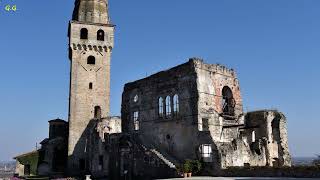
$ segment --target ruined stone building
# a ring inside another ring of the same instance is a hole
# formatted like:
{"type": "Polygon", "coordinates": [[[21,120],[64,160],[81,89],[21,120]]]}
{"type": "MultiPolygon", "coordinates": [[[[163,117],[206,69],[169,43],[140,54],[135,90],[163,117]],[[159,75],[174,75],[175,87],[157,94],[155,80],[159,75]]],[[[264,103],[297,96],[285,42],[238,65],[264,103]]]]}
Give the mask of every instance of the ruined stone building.
{"type": "MultiPolygon", "coordinates": [[[[76,0],[72,19],[69,25],[69,56],[71,68],[70,86],[69,117],[68,122],[58,119],[50,121],[49,137],[41,142],[42,147],[36,153],[36,161],[32,161],[35,174],[51,176],[81,176],[89,174],[95,178],[112,179],[159,178],[177,176],[177,167],[187,159],[199,160],[203,162],[204,168],[208,173],[234,166],[291,166],[291,159],[288,146],[286,119],[282,113],[274,110],[264,110],[244,113],[239,81],[234,70],[218,64],[208,64],[197,58],[191,58],[185,63],[142,79],[125,84],[122,96],[121,117],[109,117],[110,102],[110,73],[111,55],[114,44],[114,34],[115,26],[111,24],[108,12],[108,0],[76,0]]],[[[26,155],[16,156],[18,166],[17,172],[21,175],[25,174],[25,168],[30,167],[31,162],[23,160],[26,155]]]]}

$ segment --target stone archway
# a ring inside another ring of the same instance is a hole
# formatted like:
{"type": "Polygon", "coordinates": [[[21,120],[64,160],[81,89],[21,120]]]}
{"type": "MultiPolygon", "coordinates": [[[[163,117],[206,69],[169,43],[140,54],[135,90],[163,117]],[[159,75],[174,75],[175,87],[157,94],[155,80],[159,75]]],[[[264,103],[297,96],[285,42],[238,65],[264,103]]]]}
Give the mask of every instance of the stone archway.
{"type": "Polygon", "coordinates": [[[222,90],[222,111],[223,115],[234,116],[235,114],[235,105],[236,103],[234,99],[232,91],[228,86],[224,86],[222,90]]]}

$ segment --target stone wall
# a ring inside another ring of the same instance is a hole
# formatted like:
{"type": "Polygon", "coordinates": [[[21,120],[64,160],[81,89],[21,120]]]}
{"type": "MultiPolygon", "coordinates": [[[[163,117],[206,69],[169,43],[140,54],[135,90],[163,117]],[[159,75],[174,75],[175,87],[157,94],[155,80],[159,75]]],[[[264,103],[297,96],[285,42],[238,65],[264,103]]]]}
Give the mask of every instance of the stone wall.
{"type": "Polygon", "coordinates": [[[195,73],[192,61],[178,66],[165,71],[160,72],[144,79],[131,83],[126,84],[124,90],[122,98],[122,116],[123,132],[134,133],[138,135],[142,143],[148,146],[153,146],[165,153],[172,155],[177,159],[183,159],[186,157],[195,158],[195,149],[189,146],[196,143],[197,139],[195,135],[198,130],[195,124],[197,121],[197,114],[198,114],[196,106],[198,97],[196,87],[196,73],[195,73]],[[159,115],[159,99],[162,98],[164,103],[167,97],[170,97],[171,107],[171,114],[167,116],[165,108],[163,115],[159,115]],[[173,100],[174,95],[178,95],[179,99],[179,112],[174,114],[173,100]],[[139,130],[135,131],[134,122],[134,112],[138,112],[139,130]],[[136,102],[133,100],[137,96],[138,98],[136,102]],[[188,151],[185,149],[191,149],[188,151]]]}
{"type": "MultiPolygon", "coordinates": [[[[267,161],[266,165],[271,166],[291,166],[291,157],[289,151],[288,143],[287,126],[287,121],[285,116],[280,112],[273,110],[265,110],[261,111],[251,112],[246,115],[246,127],[252,127],[251,130],[255,132],[256,139],[263,139],[265,144],[266,151],[267,161]]],[[[249,134],[251,133],[246,133],[249,134]]]]}
{"type": "Polygon", "coordinates": [[[214,141],[219,142],[230,142],[237,137],[238,129],[236,125],[243,124],[243,114],[242,101],[239,82],[237,78],[236,73],[234,70],[226,68],[225,66],[213,64],[207,64],[197,58],[194,62],[197,75],[197,89],[199,98],[198,103],[198,110],[199,114],[197,123],[199,131],[209,131],[214,141]],[[223,117],[223,96],[222,91],[224,87],[228,87],[232,92],[234,100],[235,100],[234,115],[233,119],[230,120],[223,117]],[[204,121],[205,119],[208,127],[207,129],[203,128],[205,125],[204,121]]]}
{"type": "Polygon", "coordinates": [[[110,167],[115,166],[116,161],[112,161],[112,158],[115,158],[113,153],[114,149],[118,149],[118,147],[115,143],[121,136],[121,121],[120,117],[107,117],[96,120],[92,120],[90,123],[90,129],[88,129],[88,135],[87,140],[88,138],[87,154],[86,158],[88,163],[87,170],[95,177],[103,178],[111,175],[110,167]]]}
{"type": "Polygon", "coordinates": [[[250,113],[244,115],[239,83],[235,71],[227,68],[221,65],[207,64],[200,59],[192,58],[188,62],[165,71],[160,72],[143,79],[130,83],[126,84],[124,90],[122,98],[122,126],[123,132],[134,134],[141,142],[145,147],[153,147],[170,159],[173,162],[182,162],[186,159],[203,159],[200,147],[203,145],[211,145],[211,162],[206,164],[212,168],[225,168],[235,166],[288,166],[291,164],[289,152],[287,145],[286,122],[285,118],[281,113],[270,111],[263,111],[263,113],[250,113]],[[175,113],[170,115],[161,115],[159,108],[159,98],[166,99],[167,96],[173,97],[176,93],[179,97],[179,113],[175,113]],[[231,107],[228,111],[225,111],[226,104],[231,107]],[[135,125],[135,121],[138,121],[138,129],[135,125]],[[269,113],[270,117],[264,116],[269,113]],[[234,112],[230,113],[230,109],[234,112]]]}

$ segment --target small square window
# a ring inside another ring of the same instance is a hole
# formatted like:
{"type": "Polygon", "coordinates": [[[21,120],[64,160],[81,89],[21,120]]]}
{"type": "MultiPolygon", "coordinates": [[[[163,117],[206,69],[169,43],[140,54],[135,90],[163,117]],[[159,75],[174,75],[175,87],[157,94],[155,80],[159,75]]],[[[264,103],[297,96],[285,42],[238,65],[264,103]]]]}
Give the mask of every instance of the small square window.
{"type": "Polygon", "coordinates": [[[201,145],[201,155],[205,163],[206,162],[212,162],[212,149],[211,144],[205,144],[201,145]]]}
{"type": "Polygon", "coordinates": [[[207,118],[203,118],[202,121],[202,131],[209,131],[209,120],[207,118]]]}
{"type": "Polygon", "coordinates": [[[135,121],[134,122],[134,130],[137,131],[138,131],[140,127],[139,128],[140,125],[138,120],[137,120],[135,121]]]}

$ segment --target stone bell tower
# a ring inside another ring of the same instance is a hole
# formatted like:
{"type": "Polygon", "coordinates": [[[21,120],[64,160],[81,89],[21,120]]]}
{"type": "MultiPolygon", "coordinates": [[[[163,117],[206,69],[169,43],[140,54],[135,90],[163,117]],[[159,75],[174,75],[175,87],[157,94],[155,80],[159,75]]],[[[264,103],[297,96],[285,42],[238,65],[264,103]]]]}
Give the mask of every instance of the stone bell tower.
{"type": "Polygon", "coordinates": [[[90,127],[91,122],[109,115],[110,77],[110,70],[111,52],[113,47],[114,35],[114,27],[110,22],[108,11],[108,0],[76,0],[72,20],[69,25],[69,57],[71,64],[70,84],[69,107],[69,130],[68,153],[68,168],[69,172],[84,172],[87,168],[88,130],[90,127]]]}

